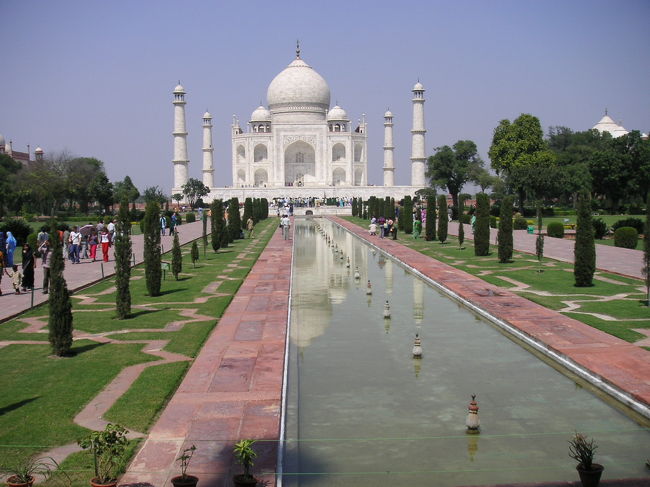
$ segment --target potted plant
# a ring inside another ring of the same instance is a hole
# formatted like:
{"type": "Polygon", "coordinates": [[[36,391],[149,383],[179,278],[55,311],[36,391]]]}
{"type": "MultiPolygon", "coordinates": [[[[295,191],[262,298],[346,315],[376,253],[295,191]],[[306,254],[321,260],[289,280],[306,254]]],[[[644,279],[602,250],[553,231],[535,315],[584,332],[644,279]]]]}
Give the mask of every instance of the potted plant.
{"type": "Polygon", "coordinates": [[[602,472],[605,468],[601,465],[593,462],[594,453],[597,448],[593,439],[589,440],[585,436],[577,432],[569,442],[569,456],[579,462],[576,468],[579,474],[583,487],[594,487],[598,486],[602,472]]]}
{"type": "Polygon", "coordinates": [[[253,460],[257,455],[252,446],[256,441],[248,439],[249,440],[242,440],[235,444],[233,451],[237,461],[244,467],[244,474],[235,475],[233,479],[235,487],[246,487],[255,486],[258,481],[251,473],[250,470],[253,465],[253,460]]]}
{"type": "Polygon", "coordinates": [[[125,452],[129,440],[126,438],[127,430],[120,425],[108,423],[103,431],[94,431],[84,438],[78,441],[79,446],[84,449],[89,449],[93,455],[94,469],[95,476],[91,480],[92,487],[101,486],[110,486],[114,487],[117,483],[117,471],[125,452]]]}
{"type": "Polygon", "coordinates": [[[176,460],[180,462],[181,470],[181,475],[173,477],[171,480],[172,484],[176,487],[195,487],[199,481],[198,477],[190,475],[187,475],[187,469],[195,451],[197,446],[193,445],[191,447],[184,449],[181,455],[176,460]]]}
{"type": "Polygon", "coordinates": [[[40,458],[32,458],[29,457],[21,459],[12,465],[0,467],[0,472],[8,476],[5,482],[10,487],[31,487],[38,475],[46,480],[51,476],[52,472],[58,468],[56,461],[50,457],[40,458]]]}

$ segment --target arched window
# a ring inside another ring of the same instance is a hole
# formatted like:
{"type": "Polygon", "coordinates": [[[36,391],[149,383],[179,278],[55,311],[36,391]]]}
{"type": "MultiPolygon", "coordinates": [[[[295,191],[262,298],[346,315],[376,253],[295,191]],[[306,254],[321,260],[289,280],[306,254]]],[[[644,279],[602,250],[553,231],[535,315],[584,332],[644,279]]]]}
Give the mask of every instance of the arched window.
{"type": "Polygon", "coordinates": [[[246,153],[245,149],[243,145],[239,145],[237,148],[237,158],[238,162],[245,162],[246,157],[246,153]]]}
{"type": "Polygon", "coordinates": [[[336,143],[332,148],[332,160],[333,162],[340,161],[344,161],[346,158],[346,151],[345,146],[341,143],[336,143]]]}
{"type": "Polygon", "coordinates": [[[263,162],[267,160],[268,158],[268,152],[267,148],[265,144],[259,144],[255,146],[254,151],[254,162],[263,162]]]}
{"type": "Polygon", "coordinates": [[[361,162],[362,157],[363,145],[359,143],[355,143],[354,148],[354,161],[357,162],[361,162]]]}

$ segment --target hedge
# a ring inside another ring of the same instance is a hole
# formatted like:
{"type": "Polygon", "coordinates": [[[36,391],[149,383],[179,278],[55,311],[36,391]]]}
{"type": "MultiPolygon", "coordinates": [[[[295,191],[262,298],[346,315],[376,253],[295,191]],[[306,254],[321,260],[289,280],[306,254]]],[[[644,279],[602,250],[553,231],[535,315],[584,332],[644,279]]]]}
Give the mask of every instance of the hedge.
{"type": "Polygon", "coordinates": [[[596,218],[592,220],[592,224],[594,231],[594,237],[597,239],[602,239],[607,233],[608,229],[607,225],[604,220],[600,218],[596,218]]]}
{"type": "Polygon", "coordinates": [[[513,223],[513,229],[516,230],[526,230],[528,227],[528,223],[525,217],[516,217],[513,223]]]}
{"type": "Polygon", "coordinates": [[[563,238],[564,236],[564,227],[562,223],[558,222],[552,222],[548,224],[547,229],[547,235],[550,237],[559,238],[563,238]]]}
{"type": "Polygon", "coordinates": [[[624,248],[635,249],[637,245],[638,241],[638,236],[639,234],[635,228],[631,227],[619,227],[614,233],[614,242],[616,247],[620,247],[624,248]]]}
{"type": "Polygon", "coordinates": [[[187,223],[191,223],[196,221],[196,218],[195,213],[191,212],[185,215],[185,218],[187,223]]]}
{"type": "Polygon", "coordinates": [[[630,227],[634,228],[637,232],[637,234],[642,234],[644,229],[644,223],[641,219],[637,218],[626,218],[628,219],[623,219],[616,222],[611,226],[614,231],[620,228],[625,227],[630,227]]]}

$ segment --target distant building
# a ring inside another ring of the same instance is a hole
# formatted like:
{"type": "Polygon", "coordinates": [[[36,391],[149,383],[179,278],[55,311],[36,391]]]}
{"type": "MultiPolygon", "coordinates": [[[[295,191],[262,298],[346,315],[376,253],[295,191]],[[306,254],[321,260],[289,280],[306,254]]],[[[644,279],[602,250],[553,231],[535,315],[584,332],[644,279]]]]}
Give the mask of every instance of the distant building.
{"type": "MultiPolygon", "coordinates": [[[[28,152],[22,152],[13,150],[11,139],[6,143],[5,137],[0,133],[0,154],[5,154],[11,157],[15,160],[25,165],[33,161],[31,158],[28,145],[28,152]]],[[[44,153],[43,148],[37,147],[34,152],[35,160],[42,160],[44,153]]]]}

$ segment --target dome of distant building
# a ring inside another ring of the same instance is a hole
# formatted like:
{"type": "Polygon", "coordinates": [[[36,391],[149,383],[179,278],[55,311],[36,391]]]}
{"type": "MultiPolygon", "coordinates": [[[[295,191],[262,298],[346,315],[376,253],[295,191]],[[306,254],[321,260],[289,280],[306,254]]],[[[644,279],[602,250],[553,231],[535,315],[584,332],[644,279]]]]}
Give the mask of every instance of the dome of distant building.
{"type": "Polygon", "coordinates": [[[347,114],[345,110],[340,107],[340,106],[337,105],[334,107],[328,112],[327,116],[327,120],[333,120],[344,121],[348,120],[347,114]]]}
{"type": "Polygon", "coordinates": [[[272,112],[275,107],[288,107],[300,108],[317,107],[327,111],[330,104],[330,89],[325,79],[302,59],[297,58],[273,79],[268,87],[267,94],[268,105],[272,112]]]}
{"type": "Polygon", "coordinates": [[[608,115],[606,110],[605,114],[597,124],[591,128],[597,130],[602,133],[606,132],[610,133],[614,138],[620,137],[629,133],[623,126],[618,124],[608,115]]]}
{"type": "Polygon", "coordinates": [[[251,115],[251,122],[267,121],[271,121],[271,114],[269,110],[264,107],[265,106],[260,105],[259,107],[255,109],[251,115]]]}

